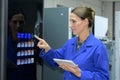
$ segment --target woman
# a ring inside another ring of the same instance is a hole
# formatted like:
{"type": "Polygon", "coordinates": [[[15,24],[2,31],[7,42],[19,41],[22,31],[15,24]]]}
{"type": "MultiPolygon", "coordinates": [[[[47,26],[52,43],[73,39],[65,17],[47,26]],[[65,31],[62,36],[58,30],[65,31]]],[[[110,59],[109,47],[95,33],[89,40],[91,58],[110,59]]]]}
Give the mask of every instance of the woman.
{"type": "Polygon", "coordinates": [[[7,47],[7,80],[23,80],[22,78],[22,74],[24,74],[20,72],[22,72],[22,69],[19,69],[18,65],[17,67],[17,54],[16,56],[17,51],[15,50],[17,50],[17,46],[16,46],[18,41],[17,34],[19,32],[23,31],[23,28],[25,24],[25,16],[23,10],[17,9],[9,9],[8,20],[8,32],[7,47]]]}
{"type": "MultiPolygon", "coordinates": [[[[25,24],[25,16],[22,10],[21,10],[14,9],[10,11],[9,9],[8,22],[8,43],[7,41],[8,45],[7,49],[8,47],[7,51],[8,50],[7,56],[8,60],[12,60],[9,62],[13,62],[13,64],[16,64],[16,54],[15,50],[16,52],[16,47],[18,39],[17,37],[17,33],[23,31],[23,28],[25,24]]],[[[7,67],[13,67],[11,66],[13,65],[10,66],[10,65],[8,62],[9,66],[7,67]]]]}
{"type": "Polygon", "coordinates": [[[35,36],[39,41],[37,45],[40,49],[43,48],[44,50],[44,52],[40,52],[40,57],[46,61],[49,64],[53,66],[57,66],[57,65],[53,60],[53,58],[56,58],[70,60],[75,61],[73,62],[78,65],[75,67],[74,68],[65,64],[61,64],[58,66],[65,70],[64,75],[64,80],[109,80],[109,69],[108,58],[106,48],[105,46],[100,40],[96,39],[90,31],[91,28],[93,24],[94,20],[95,13],[91,8],[85,7],[77,7],[71,11],[70,18],[70,28],[71,28],[74,35],[78,35],[74,37],[66,42],[61,48],[54,50],[50,47],[46,41],[40,38],[35,35],[35,36]]]}

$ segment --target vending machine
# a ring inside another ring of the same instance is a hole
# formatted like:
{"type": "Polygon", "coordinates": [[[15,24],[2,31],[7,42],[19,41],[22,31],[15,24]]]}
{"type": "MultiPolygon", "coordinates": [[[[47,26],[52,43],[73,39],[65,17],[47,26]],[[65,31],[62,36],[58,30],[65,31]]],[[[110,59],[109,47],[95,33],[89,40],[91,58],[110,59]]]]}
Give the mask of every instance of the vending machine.
{"type": "MultiPolygon", "coordinates": [[[[42,37],[43,33],[42,32],[43,16],[43,0],[8,0],[8,22],[7,39],[7,74],[7,80],[36,80],[37,76],[36,75],[36,63],[39,59],[40,60],[38,55],[39,51],[39,49],[37,49],[36,44],[37,43],[34,37],[34,34],[39,35],[37,36],[42,37]]],[[[43,62],[38,61],[41,63],[43,62]]]]}

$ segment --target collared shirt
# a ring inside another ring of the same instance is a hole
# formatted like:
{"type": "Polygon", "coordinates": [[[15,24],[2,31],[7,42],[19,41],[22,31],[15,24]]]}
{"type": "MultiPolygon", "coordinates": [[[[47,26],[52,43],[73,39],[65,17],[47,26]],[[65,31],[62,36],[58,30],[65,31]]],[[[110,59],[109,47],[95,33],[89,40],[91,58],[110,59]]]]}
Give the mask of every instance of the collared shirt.
{"type": "Polygon", "coordinates": [[[65,71],[64,74],[64,80],[109,80],[109,69],[108,58],[106,48],[104,44],[99,40],[94,37],[92,33],[91,33],[86,40],[79,50],[76,53],[77,37],[75,37],[67,41],[63,46],[63,47],[60,48],[55,50],[52,49],[47,52],[47,53],[43,55],[40,52],[40,57],[42,57],[46,62],[52,66],[57,66],[55,62],[54,63],[53,58],[57,58],[71,60],[78,65],[81,70],[81,77],[79,78],[70,72],[69,71],[65,71]]]}
{"type": "Polygon", "coordinates": [[[77,43],[76,50],[77,51],[81,48],[82,44],[83,43],[77,43]]]}

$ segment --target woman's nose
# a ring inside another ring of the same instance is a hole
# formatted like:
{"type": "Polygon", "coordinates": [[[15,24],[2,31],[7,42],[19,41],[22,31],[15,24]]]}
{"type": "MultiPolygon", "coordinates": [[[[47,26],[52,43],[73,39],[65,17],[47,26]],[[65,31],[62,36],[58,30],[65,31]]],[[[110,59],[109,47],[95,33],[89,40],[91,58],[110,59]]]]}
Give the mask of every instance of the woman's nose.
{"type": "Polygon", "coordinates": [[[20,23],[18,22],[17,21],[16,27],[20,27],[20,23]]]}

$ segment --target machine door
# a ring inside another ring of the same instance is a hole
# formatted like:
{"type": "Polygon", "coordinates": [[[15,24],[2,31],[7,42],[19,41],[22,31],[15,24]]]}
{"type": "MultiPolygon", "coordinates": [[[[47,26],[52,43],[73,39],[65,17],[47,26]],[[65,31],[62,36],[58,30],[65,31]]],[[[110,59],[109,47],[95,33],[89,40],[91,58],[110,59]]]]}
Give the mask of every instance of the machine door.
{"type": "MultiPolygon", "coordinates": [[[[56,8],[45,8],[44,13],[44,38],[49,44],[49,46],[50,44],[52,48],[56,49],[60,47],[62,47],[62,46],[69,38],[69,15],[70,9],[65,7],[60,7],[56,8]]],[[[62,70],[58,68],[56,69],[52,68],[47,64],[45,63],[43,66],[43,80],[62,80],[63,78],[63,72],[62,70]]]]}
{"type": "Polygon", "coordinates": [[[8,24],[7,41],[7,80],[36,80],[36,60],[37,60],[36,56],[36,52],[35,43],[34,34],[36,34],[41,37],[42,37],[42,20],[43,0],[9,0],[8,3],[8,24]]]}

